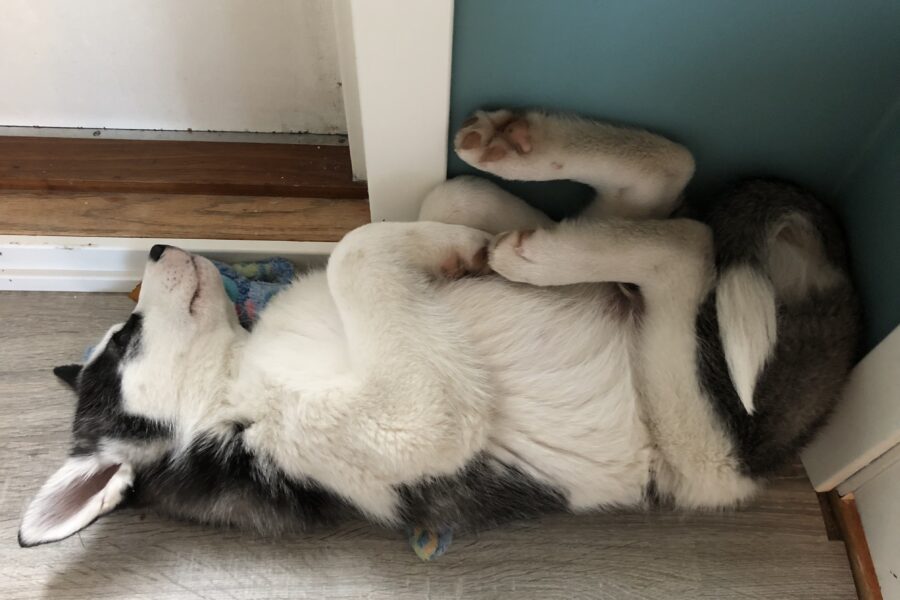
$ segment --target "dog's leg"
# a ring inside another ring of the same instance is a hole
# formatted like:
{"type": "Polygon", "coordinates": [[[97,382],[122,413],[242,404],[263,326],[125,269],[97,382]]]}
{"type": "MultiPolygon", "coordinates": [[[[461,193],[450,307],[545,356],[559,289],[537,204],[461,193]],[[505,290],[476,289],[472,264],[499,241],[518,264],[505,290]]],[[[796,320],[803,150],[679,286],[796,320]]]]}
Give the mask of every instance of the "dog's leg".
{"type": "Polygon", "coordinates": [[[671,284],[683,284],[687,293],[692,290],[696,300],[706,295],[712,275],[712,238],[708,227],[699,222],[686,219],[656,220],[617,220],[602,221],[581,220],[564,222],[551,229],[506,232],[494,238],[490,251],[490,265],[498,273],[511,280],[541,286],[565,285],[588,282],[613,282],[640,285],[645,294],[663,293],[671,294],[671,284]]]}
{"type": "Polygon", "coordinates": [[[443,223],[464,225],[494,234],[513,229],[532,229],[550,227],[555,223],[542,212],[532,207],[522,200],[482,177],[462,176],[447,181],[439,185],[426,197],[420,210],[419,221],[433,221],[443,223]]]}
{"type": "Polygon", "coordinates": [[[644,302],[640,323],[635,365],[647,419],[662,458],[656,469],[659,492],[672,496],[682,506],[717,506],[749,496],[757,489],[753,481],[740,474],[731,444],[702,392],[697,377],[697,345],[695,325],[699,307],[714,285],[714,261],[712,233],[706,225],[689,219],[636,221],[608,220],[565,222],[554,229],[500,234],[492,244],[489,263],[496,272],[511,280],[541,286],[565,285],[586,282],[624,282],[639,285],[644,302]]]}
{"type": "Polygon", "coordinates": [[[680,194],[694,173],[694,160],[687,149],[660,136],[641,130],[621,127],[567,115],[549,114],[539,111],[516,112],[509,109],[490,112],[477,111],[456,134],[454,143],[457,154],[470,165],[509,180],[536,181],[570,179],[590,185],[596,192],[595,200],[584,210],[583,217],[661,218],[671,214],[680,201],[680,194]]]}
{"type": "Polygon", "coordinates": [[[394,519],[395,486],[424,476],[453,473],[484,447],[493,395],[489,376],[466,331],[437,292],[442,279],[480,272],[485,268],[489,234],[462,226],[430,223],[376,223],[354,230],[338,244],[327,265],[328,286],[340,316],[351,369],[344,387],[318,395],[307,395],[301,404],[305,416],[296,417],[304,429],[289,442],[298,449],[291,454],[304,460],[303,471],[351,498],[370,515],[388,520],[394,519]]]}
{"type": "MultiPolygon", "coordinates": [[[[426,222],[412,223],[379,223],[367,225],[352,231],[340,242],[329,260],[327,274],[330,289],[344,323],[354,368],[358,373],[383,372],[386,365],[415,366],[429,362],[428,354],[439,364],[444,356],[450,363],[456,361],[459,348],[451,346],[462,339],[453,321],[441,315],[440,296],[434,292],[434,279],[453,278],[487,271],[487,246],[491,236],[484,232],[463,226],[426,222]]],[[[423,367],[423,373],[432,372],[423,367]]]]}

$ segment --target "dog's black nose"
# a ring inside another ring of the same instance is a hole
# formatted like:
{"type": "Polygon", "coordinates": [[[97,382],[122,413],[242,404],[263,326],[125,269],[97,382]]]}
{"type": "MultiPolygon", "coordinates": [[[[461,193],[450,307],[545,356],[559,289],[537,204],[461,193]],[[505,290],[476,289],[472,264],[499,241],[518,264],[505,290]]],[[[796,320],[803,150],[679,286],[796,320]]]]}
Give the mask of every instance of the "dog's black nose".
{"type": "Polygon", "coordinates": [[[149,257],[154,261],[158,261],[162,256],[166,249],[170,247],[169,245],[161,244],[155,244],[151,249],[149,253],[149,257]]]}

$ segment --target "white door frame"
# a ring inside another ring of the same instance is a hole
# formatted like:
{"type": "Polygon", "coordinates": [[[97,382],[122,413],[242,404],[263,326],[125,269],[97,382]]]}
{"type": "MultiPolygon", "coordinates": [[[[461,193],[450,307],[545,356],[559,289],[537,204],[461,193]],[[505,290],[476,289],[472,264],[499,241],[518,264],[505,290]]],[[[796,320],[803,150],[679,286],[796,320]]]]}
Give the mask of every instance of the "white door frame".
{"type": "MultiPolygon", "coordinates": [[[[372,221],[416,219],[420,203],[429,190],[446,178],[453,20],[453,0],[335,0],[335,15],[344,98],[354,176],[368,181],[372,221]]],[[[147,251],[156,239],[40,236],[0,236],[0,290],[109,291],[129,291],[140,278],[147,251]]],[[[307,242],[181,239],[164,241],[213,257],[236,260],[280,255],[302,264],[322,263],[335,244],[307,242]]]]}
{"type": "Polygon", "coordinates": [[[415,220],[424,195],[446,178],[454,1],[449,0],[337,0],[335,8],[345,108],[354,174],[367,180],[372,220],[415,220]]]}

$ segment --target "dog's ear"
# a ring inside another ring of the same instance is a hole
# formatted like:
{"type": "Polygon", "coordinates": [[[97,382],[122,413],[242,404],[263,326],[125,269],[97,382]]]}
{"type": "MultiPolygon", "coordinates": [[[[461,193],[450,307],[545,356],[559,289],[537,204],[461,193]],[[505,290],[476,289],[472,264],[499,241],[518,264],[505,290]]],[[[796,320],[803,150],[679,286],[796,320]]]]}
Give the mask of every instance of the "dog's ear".
{"type": "Polygon", "coordinates": [[[93,454],[70,457],[59,470],[48,479],[26,510],[18,535],[19,546],[28,547],[61,540],[85,528],[99,517],[111,511],[121,503],[132,485],[134,476],[130,465],[108,461],[93,454]]]}
{"type": "Polygon", "coordinates": [[[72,390],[77,391],[77,378],[83,366],[79,364],[70,364],[68,365],[64,365],[58,366],[53,369],[53,373],[61,380],[69,386],[72,390]]]}

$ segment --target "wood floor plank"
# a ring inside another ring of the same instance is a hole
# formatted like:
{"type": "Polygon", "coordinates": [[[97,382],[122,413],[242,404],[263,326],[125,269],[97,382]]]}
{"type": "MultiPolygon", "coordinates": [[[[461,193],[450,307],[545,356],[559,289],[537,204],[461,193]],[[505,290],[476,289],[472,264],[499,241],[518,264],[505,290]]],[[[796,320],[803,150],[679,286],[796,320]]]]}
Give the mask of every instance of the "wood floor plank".
{"type": "Polygon", "coordinates": [[[86,139],[0,136],[0,189],[56,190],[102,192],[132,192],[186,194],[223,194],[232,195],[362,199],[368,197],[365,182],[353,182],[348,146],[344,145],[317,145],[139,140],[86,139]]]}
{"type": "Polygon", "coordinates": [[[53,235],[172,238],[289,240],[294,241],[336,241],[349,231],[370,221],[368,202],[362,199],[344,199],[139,193],[11,191],[0,191],[0,233],[18,235],[53,235]]]}
{"type": "Polygon", "coordinates": [[[545,600],[588,598],[607,600],[741,599],[846,600],[856,597],[842,542],[828,542],[815,495],[802,473],[788,472],[755,501],[741,510],[701,513],[616,511],[588,516],[554,516],[455,539],[447,555],[431,563],[421,563],[400,535],[358,522],[274,540],[246,532],[212,529],[127,510],[105,517],[79,535],[55,544],[20,550],[15,536],[23,506],[66,454],[73,403],[71,393],[54,380],[50,367],[76,359],[114,322],[120,321],[134,305],[123,295],[0,292],[0,493],[0,587],[3,599],[131,599],[164,600],[205,598],[266,599],[298,598],[377,599],[447,598],[545,600]]]}

